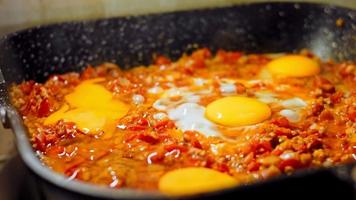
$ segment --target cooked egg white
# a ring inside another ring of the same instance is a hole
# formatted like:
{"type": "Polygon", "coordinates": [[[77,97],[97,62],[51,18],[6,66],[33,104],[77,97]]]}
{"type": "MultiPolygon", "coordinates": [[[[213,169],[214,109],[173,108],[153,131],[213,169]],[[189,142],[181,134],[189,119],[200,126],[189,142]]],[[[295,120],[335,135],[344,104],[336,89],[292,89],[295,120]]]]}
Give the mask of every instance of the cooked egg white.
{"type": "Polygon", "coordinates": [[[221,93],[226,95],[227,94],[235,94],[236,92],[236,87],[234,83],[220,83],[220,88],[219,88],[221,93]]]}
{"type": "Polygon", "coordinates": [[[203,92],[203,91],[190,92],[187,88],[172,88],[168,90],[167,90],[162,94],[160,98],[156,100],[153,104],[153,107],[158,110],[162,111],[166,111],[175,107],[180,104],[188,102],[192,103],[196,103],[200,101],[200,96],[196,93],[203,92]],[[177,100],[172,100],[173,97],[179,97],[179,99],[177,100]]]}
{"type": "Polygon", "coordinates": [[[208,137],[209,136],[218,136],[220,135],[218,131],[217,130],[216,125],[207,119],[205,117],[205,107],[202,106],[196,103],[183,103],[177,107],[169,110],[168,115],[171,120],[175,121],[175,124],[180,130],[185,131],[196,131],[201,133],[208,137]]]}
{"type": "Polygon", "coordinates": [[[159,94],[163,92],[164,91],[161,87],[157,86],[155,86],[153,87],[148,89],[147,92],[150,94],[159,94]]]}
{"type": "Polygon", "coordinates": [[[278,113],[282,116],[286,117],[289,120],[287,121],[294,122],[299,122],[301,117],[300,118],[300,114],[296,111],[288,109],[284,109],[282,110],[278,113]]]}
{"type": "Polygon", "coordinates": [[[161,121],[159,120],[163,120],[167,118],[168,118],[167,114],[162,112],[158,112],[158,113],[153,114],[153,118],[156,120],[161,121]]]}
{"type": "Polygon", "coordinates": [[[307,103],[302,99],[297,97],[293,97],[295,98],[287,99],[281,102],[281,105],[286,108],[302,108],[307,106],[307,103]]]}
{"type": "Polygon", "coordinates": [[[198,104],[200,100],[201,95],[209,94],[209,90],[190,91],[189,88],[183,88],[172,88],[164,92],[161,96],[161,98],[157,99],[153,104],[154,108],[160,111],[161,114],[154,115],[154,118],[158,118],[163,115],[163,111],[167,113],[165,116],[174,121],[177,128],[183,131],[196,131],[207,136],[220,136],[219,132],[216,125],[205,117],[205,107],[198,104]],[[176,100],[172,99],[172,97],[180,97],[176,100]]]}
{"type": "Polygon", "coordinates": [[[272,112],[271,108],[280,109],[276,111],[280,116],[284,116],[291,122],[298,122],[303,118],[302,110],[307,106],[307,102],[298,97],[294,97],[287,99],[283,98],[277,93],[271,90],[255,91],[253,97],[248,97],[236,96],[236,89],[235,82],[243,83],[247,88],[255,84],[266,83],[271,84],[272,82],[257,79],[248,81],[237,79],[221,79],[219,82],[220,86],[219,89],[223,97],[212,102],[206,106],[200,105],[200,101],[205,95],[209,95],[212,91],[212,81],[209,79],[197,78],[193,78],[192,82],[194,85],[190,87],[175,87],[160,91],[160,97],[151,105],[160,113],[153,116],[158,120],[163,117],[167,117],[174,122],[178,129],[182,131],[196,131],[206,136],[229,137],[229,132],[236,134],[230,137],[235,137],[237,133],[248,131],[252,131],[257,128],[258,124],[270,118],[272,112]]]}
{"type": "Polygon", "coordinates": [[[195,78],[193,79],[194,85],[198,86],[202,86],[206,84],[207,82],[208,84],[208,80],[200,78],[195,78]]]}
{"type": "Polygon", "coordinates": [[[145,99],[142,95],[138,94],[134,94],[132,97],[132,100],[134,104],[138,105],[144,103],[145,99]]]}
{"type": "Polygon", "coordinates": [[[259,92],[255,92],[255,96],[261,101],[268,104],[273,104],[271,103],[278,105],[283,108],[283,109],[279,111],[279,115],[286,117],[289,121],[295,123],[295,122],[299,122],[302,118],[302,111],[307,107],[308,103],[304,100],[298,97],[295,97],[287,99],[281,99],[278,94],[274,93],[270,91],[257,91],[259,92]]]}
{"type": "Polygon", "coordinates": [[[279,112],[280,115],[285,117],[291,122],[295,123],[301,121],[303,114],[302,112],[307,106],[308,105],[306,101],[298,97],[294,97],[294,98],[287,99],[280,102],[280,104],[284,109],[279,112]]]}
{"type": "Polygon", "coordinates": [[[259,92],[255,92],[255,94],[256,98],[260,101],[268,104],[269,103],[274,103],[279,102],[279,99],[275,96],[278,96],[274,93],[266,91],[257,91],[259,92]]]}

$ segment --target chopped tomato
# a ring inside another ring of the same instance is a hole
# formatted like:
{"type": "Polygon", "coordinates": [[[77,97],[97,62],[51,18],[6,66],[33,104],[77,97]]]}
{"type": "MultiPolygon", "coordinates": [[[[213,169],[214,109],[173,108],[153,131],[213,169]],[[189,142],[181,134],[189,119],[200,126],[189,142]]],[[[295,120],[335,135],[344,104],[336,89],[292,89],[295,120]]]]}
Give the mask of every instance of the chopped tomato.
{"type": "Polygon", "coordinates": [[[155,64],[158,65],[166,65],[171,64],[171,60],[168,58],[164,56],[157,56],[155,60],[155,64]]]}
{"type": "Polygon", "coordinates": [[[237,62],[238,60],[242,55],[242,53],[240,52],[228,52],[223,50],[219,50],[217,53],[217,57],[221,59],[222,61],[223,62],[229,64],[233,64],[237,62]]]}
{"type": "Polygon", "coordinates": [[[261,164],[256,161],[253,161],[249,163],[247,167],[247,169],[249,172],[253,172],[258,170],[261,165],[261,164]]]}
{"type": "Polygon", "coordinates": [[[288,119],[285,117],[280,117],[278,118],[273,119],[272,118],[271,123],[276,125],[280,127],[287,128],[291,127],[290,126],[288,119]]]}
{"type": "Polygon", "coordinates": [[[52,111],[51,106],[49,102],[48,98],[46,98],[42,100],[40,104],[40,106],[38,110],[38,116],[41,117],[47,117],[51,112],[52,111]]]}

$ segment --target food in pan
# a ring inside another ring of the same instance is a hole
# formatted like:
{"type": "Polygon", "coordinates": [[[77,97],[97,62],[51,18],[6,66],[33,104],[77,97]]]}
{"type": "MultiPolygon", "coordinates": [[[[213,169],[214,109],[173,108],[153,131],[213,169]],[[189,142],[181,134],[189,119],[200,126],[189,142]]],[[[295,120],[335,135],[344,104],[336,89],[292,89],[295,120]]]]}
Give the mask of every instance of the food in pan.
{"type": "Polygon", "coordinates": [[[51,76],[45,83],[37,83],[31,80],[12,87],[11,92],[12,102],[18,109],[28,129],[33,146],[44,164],[71,179],[75,179],[116,188],[132,188],[141,190],[158,191],[170,195],[184,195],[210,191],[249,183],[283,174],[290,174],[297,170],[305,168],[324,167],[355,161],[356,133],[356,64],[352,62],[336,63],[332,61],[323,62],[308,51],[303,51],[297,54],[249,54],[219,50],[214,55],[207,49],[198,49],[190,55],[184,55],[175,62],[163,56],[156,56],[154,64],[147,66],[139,66],[125,71],[113,64],[106,63],[96,67],[88,67],[82,72],[51,76]]]}

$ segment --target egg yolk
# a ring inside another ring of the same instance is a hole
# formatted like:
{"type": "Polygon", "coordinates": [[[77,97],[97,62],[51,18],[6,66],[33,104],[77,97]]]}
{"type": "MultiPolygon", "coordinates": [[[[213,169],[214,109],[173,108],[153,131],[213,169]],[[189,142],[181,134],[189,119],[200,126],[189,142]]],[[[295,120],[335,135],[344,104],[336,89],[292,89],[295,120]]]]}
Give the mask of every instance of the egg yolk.
{"type": "Polygon", "coordinates": [[[288,77],[303,77],[315,75],[319,73],[320,72],[320,68],[318,63],[314,60],[304,56],[298,55],[287,55],[275,59],[271,61],[267,64],[267,67],[268,71],[274,75],[288,77]]]}
{"type": "Polygon", "coordinates": [[[188,195],[206,192],[216,191],[217,190],[227,188],[234,186],[238,184],[237,180],[232,177],[228,175],[211,169],[199,167],[190,167],[188,168],[183,168],[174,170],[167,173],[160,178],[159,183],[159,190],[163,193],[169,195],[188,195]]]}
{"type": "Polygon", "coordinates": [[[65,96],[66,103],[57,111],[53,113],[45,119],[44,123],[45,125],[54,124],[61,120],[69,122],[74,122],[79,129],[85,133],[97,133],[102,131],[107,132],[112,132],[115,128],[115,120],[119,119],[128,113],[129,107],[121,101],[114,99],[111,93],[102,86],[95,83],[102,81],[99,79],[93,79],[91,80],[85,81],[76,87],[73,92],[65,96]]]}
{"type": "Polygon", "coordinates": [[[269,118],[271,114],[271,110],[268,105],[255,99],[246,97],[234,96],[232,97],[225,97],[217,100],[211,103],[207,106],[205,116],[210,120],[218,124],[228,126],[239,126],[250,125],[258,123],[263,121],[269,118]]]}

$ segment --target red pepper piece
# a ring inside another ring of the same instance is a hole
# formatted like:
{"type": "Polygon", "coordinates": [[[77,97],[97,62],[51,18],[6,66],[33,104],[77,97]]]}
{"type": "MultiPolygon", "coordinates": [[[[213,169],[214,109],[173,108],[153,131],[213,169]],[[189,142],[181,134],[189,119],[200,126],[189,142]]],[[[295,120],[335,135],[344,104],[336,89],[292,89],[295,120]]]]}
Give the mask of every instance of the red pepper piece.
{"type": "Polygon", "coordinates": [[[46,98],[42,100],[39,107],[38,112],[38,117],[47,117],[51,112],[51,108],[48,98],[46,98]]]}
{"type": "Polygon", "coordinates": [[[159,138],[156,136],[152,134],[148,133],[144,132],[146,133],[141,133],[138,135],[138,139],[139,139],[146,142],[150,144],[157,144],[155,143],[159,142],[159,138]]]}

